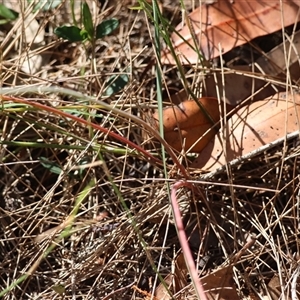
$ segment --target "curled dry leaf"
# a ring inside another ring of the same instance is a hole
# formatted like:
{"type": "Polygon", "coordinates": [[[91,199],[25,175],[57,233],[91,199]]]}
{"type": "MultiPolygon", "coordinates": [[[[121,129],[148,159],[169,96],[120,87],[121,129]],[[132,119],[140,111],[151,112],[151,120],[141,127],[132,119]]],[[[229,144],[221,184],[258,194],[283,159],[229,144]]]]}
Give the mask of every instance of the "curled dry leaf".
{"type": "Polygon", "coordinates": [[[241,108],[231,119],[227,120],[225,127],[226,136],[223,144],[221,130],[217,135],[217,137],[206,146],[190,167],[209,171],[213,171],[234,159],[244,156],[254,151],[265,145],[272,143],[277,140],[284,137],[288,134],[300,129],[300,95],[296,94],[292,95],[284,93],[280,93],[263,101],[256,102],[248,106],[241,108]],[[226,147],[226,151],[222,150],[226,147]]]}
{"type": "MultiPolygon", "coordinates": [[[[284,82],[288,73],[292,80],[296,82],[299,80],[300,72],[300,68],[298,59],[300,51],[300,31],[298,31],[293,34],[291,38],[280,44],[259,58],[252,65],[237,65],[232,67],[233,70],[222,73],[220,72],[216,72],[215,76],[211,75],[206,76],[204,87],[206,96],[217,97],[218,93],[224,89],[224,96],[227,98],[222,100],[233,105],[237,105],[250,96],[255,101],[267,98],[275,93],[274,83],[273,85],[267,84],[266,75],[277,78],[281,78],[284,82]],[[288,63],[286,60],[286,53],[289,53],[288,63]]],[[[277,84],[276,89],[279,91],[284,91],[283,87],[277,84]]]]}
{"type": "MultiPolygon", "coordinates": [[[[203,4],[195,10],[187,17],[190,23],[182,27],[181,25],[176,28],[178,35],[175,31],[172,35],[173,45],[182,63],[194,64],[200,61],[197,52],[193,49],[198,48],[203,56],[207,59],[212,59],[219,56],[219,43],[223,54],[236,47],[242,45],[257,37],[269,34],[295,23],[298,19],[299,1],[293,0],[279,1],[281,0],[272,1],[250,0],[252,1],[236,0],[222,0],[209,5],[203,4]],[[199,45],[195,45],[194,40],[196,40],[199,45]],[[188,43],[192,46],[191,48],[188,43]]],[[[176,64],[170,52],[164,52],[162,62],[169,64],[176,64]]]]}
{"type": "MultiPolygon", "coordinates": [[[[266,98],[272,95],[277,92],[274,88],[274,85],[266,84],[265,76],[262,76],[261,72],[256,67],[245,65],[237,65],[231,70],[224,73],[216,71],[215,74],[207,75],[205,79],[204,90],[204,95],[215,97],[222,91],[221,94],[223,94],[222,99],[225,102],[235,106],[241,103],[250,96],[252,100],[257,101],[266,98]]],[[[280,86],[276,86],[276,89],[280,91],[282,90],[280,86]]]]}
{"type": "MultiPolygon", "coordinates": [[[[214,136],[217,132],[217,128],[212,128],[214,123],[218,122],[220,118],[218,99],[214,98],[207,97],[199,99],[199,103],[193,100],[185,101],[176,106],[168,107],[163,110],[164,139],[174,148],[180,152],[183,148],[187,150],[191,148],[191,152],[200,152],[214,136]]],[[[157,111],[153,115],[154,122],[157,129],[159,128],[158,119],[159,119],[157,111]]],[[[231,110],[232,106],[227,105],[227,111],[231,110]]]]}
{"type": "Polygon", "coordinates": [[[298,30],[290,38],[286,38],[285,41],[279,44],[269,52],[257,59],[256,63],[260,68],[264,74],[270,75],[275,77],[279,77],[286,78],[287,68],[288,67],[290,76],[292,80],[299,81],[299,64],[300,42],[300,31],[298,30]]]}

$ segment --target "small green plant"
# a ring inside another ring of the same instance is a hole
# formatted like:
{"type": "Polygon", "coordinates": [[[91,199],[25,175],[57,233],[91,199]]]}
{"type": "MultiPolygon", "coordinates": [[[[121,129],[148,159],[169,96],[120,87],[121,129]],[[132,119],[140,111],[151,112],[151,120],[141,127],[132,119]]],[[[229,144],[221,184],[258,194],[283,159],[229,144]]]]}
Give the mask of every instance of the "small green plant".
{"type": "Polygon", "coordinates": [[[95,27],[92,21],[92,16],[89,7],[85,1],[82,6],[82,23],[83,27],[81,28],[75,25],[67,26],[66,25],[55,28],[54,33],[59,37],[66,39],[71,42],[88,41],[94,43],[95,40],[100,39],[112,33],[119,25],[119,21],[114,18],[106,20],[99,24],[95,27]]]}
{"type": "MultiPolygon", "coordinates": [[[[75,18],[74,9],[74,1],[71,1],[72,12],[73,16],[73,21],[74,25],[68,26],[66,25],[55,28],[54,33],[59,37],[67,40],[71,42],[89,42],[92,44],[92,48],[95,49],[95,41],[104,37],[112,33],[119,25],[119,21],[114,18],[109,19],[102,22],[95,27],[92,20],[92,15],[89,7],[87,3],[83,1],[82,8],[82,25],[78,26],[75,18]]],[[[122,74],[118,76],[113,75],[109,78],[106,84],[105,95],[110,96],[116,93],[126,86],[128,82],[129,78],[126,74],[122,74]]],[[[94,58],[94,52],[93,55],[94,58]]]]}
{"type": "Polygon", "coordinates": [[[6,7],[5,5],[1,4],[0,5],[0,25],[6,24],[17,19],[19,14],[15,11],[6,7]]]}

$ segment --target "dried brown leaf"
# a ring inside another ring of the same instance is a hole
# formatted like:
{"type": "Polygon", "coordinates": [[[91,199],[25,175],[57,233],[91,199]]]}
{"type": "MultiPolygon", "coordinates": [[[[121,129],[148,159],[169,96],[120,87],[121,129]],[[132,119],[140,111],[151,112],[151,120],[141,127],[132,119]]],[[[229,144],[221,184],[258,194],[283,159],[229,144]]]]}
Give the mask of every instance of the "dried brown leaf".
{"type": "MultiPolygon", "coordinates": [[[[233,1],[229,0],[222,0],[209,5],[204,4],[199,7],[189,15],[187,24],[183,28],[180,24],[176,29],[178,33],[174,32],[172,36],[173,45],[182,63],[194,64],[198,62],[199,58],[197,52],[193,49],[198,48],[203,56],[207,59],[212,59],[219,56],[219,44],[223,54],[236,47],[242,45],[257,37],[272,33],[282,28],[295,23],[298,19],[299,2],[291,0],[282,1],[278,0],[274,1],[268,1],[254,0],[250,1],[238,0],[233,1]],[[199,44],[195,45],[195,39],[199,44]],[[191,45],[190,47],[187,42],[191,45]]],[[[162,62],[169,64],[176,64],[170,52],[166,51],[163,55],[162,62]]]]}
{"type": "MultiPolygon", "coordinates": [[[[216,78],[213,76],[206,76],[204,86],[205,88],[205,96],[218,97],[218,92],[223,90],[226,97],[225,101],[232,105],[236,105],[252,95],[252,99],[256,101],[262,99],[264,99],[274,94],[274,89],[272,85],[268,85],[262,89],[261,88],[266,84],[265,75],[271,76],[276,79],[281,78],[283,82],[285,81],[287,69],[287,65],[289,70],[289,75],[294,82],[299,81],[300,68],[298,59],[300,51],[300,30],[292,36],[290,40],[287,40],[256,60],[254,64],[247,66],[249,65],[234,66],[232,71],[226,72],[224,74],[218,73],[216,74],[216,78]],[[288,61],[286,61],[286,53],[289,53],[288,61]],[[252,76],[243,76],[243,74],[247,75],[252,74],[252,76]],[[222,78],[223,74],[225,84],[223,82],[222,78]],[[258,78],[262,76],[262,80],[258,78]],[[257,92],[260,88],[261,90],[257,92]]],[[[283,87],[276,86],[280,91],[283,87]]]]}
{"type": "MultiPolygon", "coordinates": [[[[274,275],[268,284],[268,291],[270,295],[272,300],[279,299],[280,299],[281,293],[281,284],[278,276],[274,275]]],[[[288,300],[290,299],[289,297],[288,300]]]]}
{"type": "MultiPolygon", "coordinates": [[[[180,152],[184,147],[185,151],[191,147],[193,152],[198,152],[202,150],[209,141],[213,138],[217,131],[213,129],[207,132],[213,126],[212,122],[207,115],[207,113],[216,124],[220,118],[218,99],[214,98],[206,97],[199,99],[200,105],[194,100],[185,101],[176,106],[168,107],[163,110],[163,114],[164,136],[166,141],[174,148],[180,152]],[[201,105],[205,111],[201,110],[201,105]]],[[[158,111],[152,116],[156,123],[155,125],[158,129],[158,111]]],[[[232,107],[228,106],[229,111],[232,107]]]]}
{"type": "Polygon", "coordinates": [[[221,99],[227,103],[235,106],[242,102],[253,94],[255,94],[251,99],[255,101],[266,98],[274,94],[274,89],[271,85],[267,85],[265,88],[261,89],[267,82],[263,79],[259,79],[257,78],[261,73],[255,67],[253,72],[252,66],[242,65],[240,66],[235,66],[233,70],[225,73],[224,76],[224,84],[223,81],[223,74],[219,73],[216,73],[216,76],[207,76],[205,80],[205,95],[208,95],[212,97],[218,97],[219,91],[224,91],[225,98],[221,99]],[[258,72],[257,77],[253,79],[254,72],[258,72]],[[250,76],[245,76],[241,74],[249,74],[253,74],[250,76]],[[260,88],[261,90],[260,92],[256,93],[260,88]]]}
{"type": "Polygon", "coordinates": [[[284,137],[286,134],[291,133],[300,129],[300,124],[299,120],[300,114],[300,94],[292,94],[280,93],[270,98],[262,101],[256,102],[248,106],[242,108],[230,119],[227,122],[225,131],[227,135],[225,139],[226,153],[223,150],[222,134],[219,132],[216,138],[207,145],[199,155],[192,165],[192,167],[212,171],[237,158],[245,155],[277,140],[284,137]]]}
{"type": "Polygon", "coordinates": [[[222,300],[239,300],[240,298],[237,293],[233,278],[233,266],[228,266],[215,271],[201,278],[201,281],[205,290],[208,300],[213,300],[217,299],[222,300]]]}

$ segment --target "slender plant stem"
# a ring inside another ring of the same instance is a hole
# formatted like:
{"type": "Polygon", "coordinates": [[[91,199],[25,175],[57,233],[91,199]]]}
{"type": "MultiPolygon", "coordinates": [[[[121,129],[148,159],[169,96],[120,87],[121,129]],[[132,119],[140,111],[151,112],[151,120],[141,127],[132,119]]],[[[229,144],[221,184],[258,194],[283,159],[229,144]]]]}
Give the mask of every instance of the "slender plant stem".
{"type": "Polygon", "coordinates": [[[78,26],[75,16],[75,4],[74,0],[70,0],[71,7],[71,11],[73,22],[74,25],[78,27],[78,26]]]}
{"type": "Polygon", "coordinates": [[[103,101],[97,100],[93,97],[85,95],[79,92],[64,88],[57,87],[37,86],[9,88],[4,88],[0,89],[1,101],[10,101],[24,104],[56,114],[73,120],[88,126],[93,126],[94,129],[99,130],[127,144],[142,153],[156,163],[161,164],[161,161],[150,154],[141,147],[121,136],[111,131],[96,124],[87,122],[87,121],[68,113],[59,110],[53,107],[47,106],[34,101],[30,101],[23,98],[19,98],[14,96],[5,96],[7,95],[29,93],[60,93],[75,97],[75,98],[95,103],[101,106],[101,108],[106,110],[111,111],[117,115],[121,116],[143,126],[146,129],[163,145],[173,161],[186,179],[190,177],[183,165],[179,161],[177,157],[165,140],[160,135],[151,125],[142,120],[138,117],[120,109],[111,106],[103,101]]]}
{"type": "Polygon", "coordinates": [[[188,244],[187,237],[185,232],[177,199],[176,194],[177,189],[183,186],[192,187],[190,183],[183,181],[179,181],[173,184],[171,194],[172,204],[174,215],[177,231],[178,229],[178,236],[182,249],[187,267],[189,271],[197,296],[199,300],[207,300],[206,293],[205,295],[204,289],[200,280],[198,277],[198,272],[197,272],[190,248],[188,244]]]}

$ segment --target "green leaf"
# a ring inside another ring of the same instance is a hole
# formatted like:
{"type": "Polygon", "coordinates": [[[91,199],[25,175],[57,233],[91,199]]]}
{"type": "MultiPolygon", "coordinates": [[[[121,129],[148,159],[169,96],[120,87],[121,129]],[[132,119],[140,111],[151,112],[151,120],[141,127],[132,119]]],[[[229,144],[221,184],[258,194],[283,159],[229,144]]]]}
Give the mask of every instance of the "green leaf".
{"type": "Polygon", "coordinates": [[[53,162],[52,162],[46,158],[44,157],[39,157],[40,162],[44,168],[45,168],[50,171],[50,172],[58,175],[61,174],[62,170],[57,163],[53,162]]]}
{"type": "Polygon", "coordinates": [[[109,79],[106,86],[107,86],[105,93],[108,96],[110,96],[118,92],[126,86],[129,80],[129,78],[126,74],[122,74],[120,75],[112,75],[109,79]]]}
{"type": "Polygon", "coordinates": [[[111,34],[111,32],[115,30],[119,25],[119,21],[117,19],[113,18],[112,19],[106,20],[99,24],[96,28],[96,38],[99,39],[107,35],[111,34]]]}
{"type": "Polygon", "coordinates": [[[1,4],[0,5],[0,16],[5,19],[6,22],[14,20],[18,17],[19,14],[15,11],[6,7],[5,5],[1,4]]]}
{"type": "Polygon", "coordinates": [[[94,27],[92,19],[92,16],[88,5],[85,1],[82,6],[82,12],[83,24],[85,29],[88,34],[90,39],[92,40],[94,37],[94,27]]]}
{"type": "MultiPolygon", "coordinates": [[[[43,11],[49,11],[56,8],[56,7],[62,3],[62,0],[40,0],[34,7],[33,11],[35,12],[36,11],[40,9],[43,11]]],[[[28,3],[34,2],[34,0],[28,0],[28,3]]]]}
{"type": "Polygon", "coordinates": [[[78,27],[74,26],[63,26],[55,28],[54,32],[57,36],[68,40],[72,42],[84,41],[82,40],[84,40],[81,34],[81,30],[78,27]]]}

